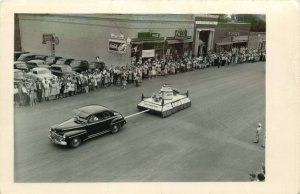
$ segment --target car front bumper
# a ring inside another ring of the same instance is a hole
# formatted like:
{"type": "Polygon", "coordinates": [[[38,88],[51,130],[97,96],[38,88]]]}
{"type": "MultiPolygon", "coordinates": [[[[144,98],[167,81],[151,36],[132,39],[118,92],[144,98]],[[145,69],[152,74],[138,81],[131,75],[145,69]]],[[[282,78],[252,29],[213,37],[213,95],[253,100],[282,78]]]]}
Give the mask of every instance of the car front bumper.
{"type": "Polygon", "coordinates": [[[59,141],[53,138],[49,132],[48,137],[53,143],[65,146],[67,145],[67,142],[65,141],[59,141]]]}

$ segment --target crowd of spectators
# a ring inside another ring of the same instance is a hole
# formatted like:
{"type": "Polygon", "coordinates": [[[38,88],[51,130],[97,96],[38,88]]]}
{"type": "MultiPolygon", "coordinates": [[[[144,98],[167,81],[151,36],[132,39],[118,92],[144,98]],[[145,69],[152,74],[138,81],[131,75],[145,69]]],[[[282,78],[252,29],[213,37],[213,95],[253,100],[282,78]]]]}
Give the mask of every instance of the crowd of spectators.
{"type": "Polygon", "coordinates": [[[204,56],[194,57],[179,57],[175,58],[169,57],[160,60],[156,59],[140,60],[133,60],[130,66],[122,66],[106,67],[101,71],[98,69],[86,71],[72,75],[66,75],[50,80],[46,79],[33,81],[34,80],[27,79],[14,85],[14,101],[16,107],[28,106],[33,106],[44,101],[47,101],[71,96],[82,93],[86,93],[107,87],[116,86],[125,89],[127,84],[131,84],[134,83],[138,87],[142,79],[150,79],[155,78],[158,76],[164,76],[187,72],[207,68],[214,66],[218,67],[233,64],[246,63],[260,61],[265,61],[266,56],[264,51],[260,51],[243,47],[241,48],[234,48],[230,51],[220,52],[208,52],[208,54],[204,56]]]}

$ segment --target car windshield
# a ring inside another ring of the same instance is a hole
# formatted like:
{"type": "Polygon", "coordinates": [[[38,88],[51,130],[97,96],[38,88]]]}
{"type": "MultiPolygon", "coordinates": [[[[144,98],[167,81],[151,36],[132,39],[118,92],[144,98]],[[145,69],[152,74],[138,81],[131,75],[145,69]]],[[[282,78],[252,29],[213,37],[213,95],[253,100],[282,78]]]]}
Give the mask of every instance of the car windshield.
{"type": "Polygon", "coordinates": [[[56,59],[53,57],[47,57],[45,61],[47,63],[51,63],[56,59]]]}
{"type": "Polygon", "coordinates": [[[22,63],[15,65],[19,68],[27,68],[27,65],[25,63],[22,63]]]}
{"type": "Polygon", "coordinates": [[[72,68],[68,66],[65,66],[61,68],[63,69],[63,70],[67,72],[72,71],[72,68]]]}
{"type": "Polygon", "coordinates": [[[75,111],[74,109],[75,116],[74,114],[74,118],[78,121],[86,123],[88,118],[89,114],[86,113],[77,109],[75,111]]]}
{"type": "Polygon", "coordinates": [[[66,59],[61,59],[57,60],[56,64],[61,65],[65,63],[66,59]]]}
{"type": "Polygon", "coordinates": [[[71,67],[75,67],[80,66],[80,61],[72,61],[70,65],[71,67]]]}

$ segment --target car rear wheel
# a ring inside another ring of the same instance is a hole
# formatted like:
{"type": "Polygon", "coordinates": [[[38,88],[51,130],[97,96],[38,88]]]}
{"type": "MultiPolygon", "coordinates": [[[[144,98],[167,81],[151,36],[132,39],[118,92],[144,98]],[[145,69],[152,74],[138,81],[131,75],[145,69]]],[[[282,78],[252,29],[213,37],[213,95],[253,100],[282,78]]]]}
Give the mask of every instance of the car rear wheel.
{"type": "Polygon", "coordinates": [[[70,143],[70,146],[74,148],[78,147],[81,143],[81,141],[80,137],[76,137],[72,139],[70,143]]]}
{"type": "Polygon", "coordinates": [[[120,129],[120,125],[118,124],[113,124],[111,127],[111,133],[117,133],[120,129]]]}

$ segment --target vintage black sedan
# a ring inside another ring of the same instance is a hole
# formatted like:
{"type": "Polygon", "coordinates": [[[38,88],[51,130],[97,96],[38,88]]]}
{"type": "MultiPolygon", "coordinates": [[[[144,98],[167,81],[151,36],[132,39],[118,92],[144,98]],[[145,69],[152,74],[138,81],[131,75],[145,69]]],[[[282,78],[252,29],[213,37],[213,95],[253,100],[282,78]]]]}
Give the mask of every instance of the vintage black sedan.
{"type": "Polygon", "coordinates": [[[61,145],[67,145],[74,148],[79,146],[82,142],[92,138],[109,132],[112,133],[117,133],[126,122],[123,116],[119,113],[115,111],[111,110],[106,107],[98,105],[89,105],[75,110],[75,115],[71,118],[64,122],[60,124],[50,127],[48,137],[55,143],[61,145]]]}

